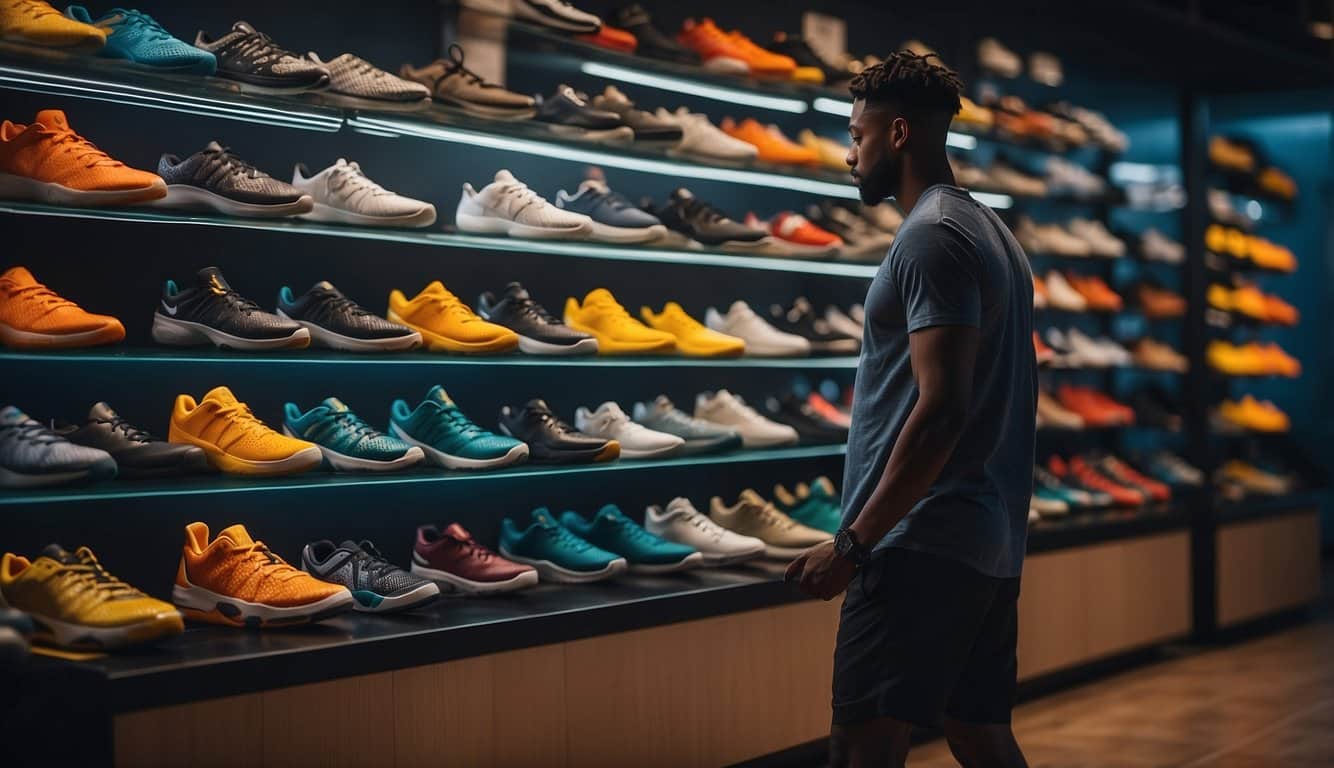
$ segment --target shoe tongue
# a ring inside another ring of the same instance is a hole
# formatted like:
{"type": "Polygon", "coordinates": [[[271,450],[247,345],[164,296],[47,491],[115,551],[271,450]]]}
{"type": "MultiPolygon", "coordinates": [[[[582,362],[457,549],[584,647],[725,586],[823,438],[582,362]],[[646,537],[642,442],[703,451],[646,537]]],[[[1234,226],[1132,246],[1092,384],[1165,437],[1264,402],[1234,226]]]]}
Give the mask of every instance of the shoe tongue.
{"type": "Polygon", "coordinates": [[[597,414],[608,414],[619,419],[627,419],[629,418],[615,401],[606,401],[597,408],[597,414]]]}
{"type": "Polygon", "coordinates": [[[455,522],[447,526],[444,531],[444,534],[460,541],[472,541],[471,533],[462,526],[455,522]]]}
{"type": "Polygon", "coordinates": [[[629,103],[630,101],[627,96],[613,85],[607,85],[604,90],[603,97],[609,100],[629,103]]]}
{"type": "Polygon", "coordinates": [[[610,192],[609,186],[604,181],[596,179],[585,179],[579,186],[580,191],[590,190],[595,193],[606,194],[610,192]]]}
{"type": "Polygon", "coordinates": [[[311,291],[332,293],[336,294],[339,293],[335,286],[330,282],[326,280],[315,283],[312,287],[311,291]]]}
{"type": "Polygon", "coordinates": [[[196,274],[197,279],[200,284],[208,284],[220,290],[230,290],[230,286],[224,278],[220,269],[216,267],[210,266],[199,270],[196,274]]]}
{"type": "Polygon", "coordinates": [[[499,169],[494,176],[493,181],[497,183],[518,183],[518,181],[507,169],[499,169]]]}
{"type": "Polygon", "coordinates": [[[7,406],[0,410],[0,426],[16,426],[24,423],[30,420],[26,414],[16,407],[12,406],[7,406]]]}
{"type": "Polygon", "coordinates": [[[737,300],[729,307],[729,314],[745,315],[746,314],[753,314],[753,311],[745,301],[741,300],[737,300]]]}
{"type": "Polygon", "coordinates": [[[15,283],[20,287],[25,287],[37,284],[35,277],[27,268],[20,266],[16,266],[6,271],[2,277],[15,283]]]}
{"type": "Polygon", "coordinates": [[[436,402],[451,406],[456,405],[450,397],[442,385],[435,385],[429,390],[426,400],[436,402]]]}
{"type": "Polygon", "coordinates": [[[613,295],[608,289],[602,288],[598,288],[589,292],[584,299],[584,304],[596,303],[613,304],[617,303],[613,295]]]}
{"type": "Polygon", "coordinates": [[[233,24],[232,31],[248,34],[253,34],[257,32],[253,26],[244,21],[238,21],[233,24]]]}
{"type": "Polygon", "coordinates": [[[522,300],[531,298],[528,292],[519,282],[512,282],[505,286],[505,298],[522,300]]]}
{"type": "Polygon", "coordinates": [[[66,550],[58,544],[53,543],[48,545],[41,551],[40,555],[64,564],[79,564],[80,560],[77,555],[66,550]]]}
{"type": "Polygon", "coordinates": [[[422,295],[441,295],[448,294],[449,292],[441,281],[435,280],[428,284],[421,292],[422,295]]]}
{"type": "Polygon", "coordinates": [[[344,540],[338,547],[354,552],[360,551],[362,548],[358,543],[351,540],[344,540]]]}
{"type": "Polygon", "coordinates": [[[547,403],[541,399],[532,399],[526,403],[526,408],[530,410],[543,411],[550,413],[552,412],[547,403]]]}
{"type": "Polygon", "coordinates": [[[335,397],[329,397],[324,400],[322,404],[330,410],[337,413],[346,412],[349,410],[345,403],[335,397]]]}
{"type": "Polygon", "coordinates": [[[226,528],[217,534],[215,541],[219,539],[227,539],[235,546],[240,547],[251,546],[254,542],[242,524],[235,524],[226,528]]]}
{"type": "Polygon", "coordinates": [[[653,401],[654,411],[665,414],[670,412],[675,408],[674,403],[665,394],[661,394],[653,401]]]}
{"type": "Polygon", "coordinates": [[[207,401],[211,400],[226,405],[232,405],[240,403],[232,392],[225,386],[217,386],[204,395],[203,400],[207,401]]]}
{"type": "Polygon", "coordinates": [[[836,496],[836,492],[832,482],[828,477],[822,476],[811,482],[810,488],[812,495],[823,495],[831,498],[836,496]]]}
{"type": "Polygon", "coordinates": [[[531,517],[533,522],[541,527],[550,529],[559,527],[558,523],[547,507],[540,507],[531,511],[531,517]]]}
{"type": "Polygon", "coordinates": [[[205,151],[222,153],[224,150],[223,146],[215,140],[209,142],[205,147],[205,151]]]}
{"type": "Polygon", "coordinates": [[[600,509],[596,515],[596,519],[618,522],[626,518],[616,505],[612,504],[607,504],[600,509]]]}
{"type": "Polygon", "coordinates": [[[56,109],[44,109],[36,113],[35,121],[50,129],[69,129],[69,124],[65,114],[62,110],[56,109]]]}
{"type": "Polygon", "coordinates": [[[689,200],[694,199],[693,193],[687,188],[682,187],[676,189],[671,193],[670,198],[674,200],[689,200]]]}
{"type": "Polygon", "coordinates": [[[96,402],[90,409],[88,416],[89,421],[103,421],[110,420],[116,417],[116,412],[105,402],[96,402]]]}
{"type": "Polygon", "coordinates": [[[751,506],[755,506],[764,507],[768,502],[762,496],[752,489],[744,489],[740,495],[739,500],[744,504],[751,506]]]}
{"type": "Polygon", "coordinates": [[[678,497],[671,500],[666,507],[666,512],[668,515],[683,514],[688,514],[695,511],[693,506],[687,498],[682,497],[678,497]]]}

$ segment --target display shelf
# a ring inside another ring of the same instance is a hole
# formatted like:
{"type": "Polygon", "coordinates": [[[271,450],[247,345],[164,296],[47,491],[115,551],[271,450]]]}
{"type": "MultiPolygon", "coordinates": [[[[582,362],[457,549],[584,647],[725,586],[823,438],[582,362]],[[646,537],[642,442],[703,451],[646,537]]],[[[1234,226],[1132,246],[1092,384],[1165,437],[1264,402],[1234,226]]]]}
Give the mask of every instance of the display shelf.
{"type": "Polygon", "coordinates": [[[1073,513],[1065,517],[1043,519],[1029,528],[1028,555],[1073,547],[1118,540],[1185,528],[1190,521],[1186,505],[1180,501],[1134,509],[1118,509],[1092,513],[1073,513]]]}
{"type": "Polygon", "coordinates": [[[1277,496],[1269,496],[1254,494],[1237,501],[1218,500],[1216,504],[1216,513],[1220,522],[1234,522],[1275,516],[1294,511],[1305,511],[1321,505],[1328,494],[1328,488],[1306,488],[1288,494],[1277,496]]]}
{"type": "Polygon", "coordinates": [[[0,507],[34,512],[47,505],[158,497],[197,497],[217,495],[303,491],[352,487],[433,486],[450,483],[485,483],[522,478],[555,477],[611,472],[630,472],[689,467],[709,468],[744,463],[797,461],[842,456],[847,452],[844,443],[759,450],[744,450],[712,455],[650,460],[621,460],[605,463],[574,465],[521,464],[515,467],[486,472],[460,472],[435,469],[424,469],[393,473],[350,474],[315,471],[290,477],[268,478],[250,478],[222,475],[208,475],[177,479],[135,481],[121,480],[83,486],[0,491],[0,507]]]}

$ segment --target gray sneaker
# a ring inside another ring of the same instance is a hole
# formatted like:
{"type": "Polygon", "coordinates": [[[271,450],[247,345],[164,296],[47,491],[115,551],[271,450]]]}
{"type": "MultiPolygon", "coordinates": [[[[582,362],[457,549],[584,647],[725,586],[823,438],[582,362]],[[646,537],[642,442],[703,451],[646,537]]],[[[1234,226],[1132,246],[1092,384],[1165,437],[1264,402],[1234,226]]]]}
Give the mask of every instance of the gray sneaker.
{"type": "Polygon", "coordinates": [[[481,76],[464,67],[464,50],[456,44],[451,44],[447,59],[439,59],[419,69],[405,63],[400,69],[400,77],[427,86],[434,101],[480,116],[495,119],[528,119],[535,114],[536,103],[532,97],[512,92],[499,85],[486,82],[481,76]]]}
{"type": "Polygon", "coordinates": [[[312,212],[314,200],[296,187],[271,177],[237,157],[216,142],[210,142],[203,150],[183,159],[173,155],[162,155],[157,171],[167,184],[168,195],[152,204],[160,207],[212,211],[232,216],[247,217],[283,217],[312,212]]]}
{"type": "Polygon", "coordinates": [[[650,403],[639,402],[633,407],[634,421],[652,430],[675,435],[684,439],[684,443],[677,456],[716,453],[742,448],[742,436],[735,431],[714,423],[694,418],[674,406],[671,400],[664,395],[660,395],[650,403]]]}
{"type": "Polygon", "coordinates": [[[371,542],[364,540],[358,544],[350,540],[336,546],[331,541],[323,540],[306,545],[302,550],[301,568],[319,580],[344,586],[353,594],[353,608],[360,612],[385,613],[414,609],[435,601],[440,595],[439,587],[433,582],[408,572],[386,560],[371,542]]]}
{"type": "Polygon", "coordinates": [[[430,105],[430,90],[424,85],[397,77],[350,53],[345,53],[327,62],[323,62],[315,52],[309,52],[306,57],[314,63],[326,68],[330,74],[329,92],[357,101],[369,102],[370,107],[380,109],[420,109],[430,105]]]}
{"type": "Polygon", "coordinates": [[[117,475],[117,464],[110,454],[102,450],[74,444],[29,417],[16,407],[8,406],[0,410],[0,487],[13,488],[26,488],[110,479],[117,475]]]}

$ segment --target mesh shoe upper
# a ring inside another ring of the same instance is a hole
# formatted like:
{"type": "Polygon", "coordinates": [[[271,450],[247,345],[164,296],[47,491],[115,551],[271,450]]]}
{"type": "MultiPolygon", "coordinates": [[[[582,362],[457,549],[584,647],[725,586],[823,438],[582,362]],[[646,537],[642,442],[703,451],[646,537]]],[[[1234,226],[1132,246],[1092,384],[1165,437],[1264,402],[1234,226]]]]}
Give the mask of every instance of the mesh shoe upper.
{"type": "Polygon", "coordinates": [[[344,592],[345,587],[321,581],[287,563],[260,541],[252,540],[243,525],[233,525],[220,532],[212,542],[208,542],[209,530],[205,524],[196,522],[186,527],[186,538],[178,581],[183,576],[187,583],[181,586],[198,586],[218,594],[277,607],[297,607],[312,604],[344,592]]]}
{"type": "Polygon", "coordinates": [[[94,22],[84,6],[71,5],[66,10],[67,16],[78,21],[94,25],[108,34],[106,45],[98,51],[101,56],[127,59],[136,63],[159,68],[186,69],[201,75],[212,75],[216,70],[216,59],[214,55],[170,35],[157,21],[147,14],[136,10],[115,8],[94,22]]]}
{"type": "Polygon", "coordinates": [[[50,544],[33,560],[6,553],[0,563],[0,589],[7,604],[33,615],[86,626],[104,628],[137,623],[177,613],[172,605],[149,596],[113,576],[100,563],[90,549],[81,547],[72,553],[55,544],[50,544]]]}
{"type": "Polygon", "coordinates": [[[490,322],[504,326],[524,336],[548,343],[563,344],[573,344],[593,337],[588,334],[570,328],[560,319],[553,316],[532,298],[520,283],[512,282],[507,285],[503,294],[498,298],[489,291],[479,296],[477,307],[478,314],[490,322]]]}
{"type": "Polygon", "coordinates": [[[368,99],[404,102],[417,101],[430,98],[430,90],[424,85],[395,76],[350,53],[345,53],[327,62],[322,62],[313,51],[307,55],[311,62],[326,67],[330,75],[330,90],[342,94],[368,99]]]}
{"type": "Polygon", "coordinates": [[[198,34],[194,46],[214,54],[217,60],[217,75],[257,85],[300,88],[317,87],[327,84],[330,76],[327,68],[284,49],[274,43],[269,36],[259,32],[246,22],[238,20],[227,34],[214,40],[201,30],[198,34]]]}
{"type": "Polygon", "coordinates": [[[213,140],[202,150],[183,159],[166,153],[159,160],[158,173],[169,185],[187,185],[201,188],[236,201],[259,204],[276,204],[297,202],[305,193],[289,184],[273,178],[242,160],[213,140]]]}
{"type": "Polygon", "coordinates": [[[64,112],[56,109],[45,109],[37,113],[32,124],[24,125],[4,121],[0,126],[0,172],[58,184],[81,191],[137,190],[162,184],[157,175],[150,172],[131,168],[109,156],[71,128],[64,112]]]}
{"type": "Polygon", "coordinates": [[[0,6],[0,35],[43,46],[58,47],[100,47],[107,40],[105,31],[87,24],[62,16],[50,3],[39,0],[10,0],[0,6]]]}
{"type": "Polygon", "coordinates": [[[489,432],[471,421],[454,403],[441,386],[437,385],[429,391],[426,399],[414,410],[409,410],[407,403],[401,399],[392,404],[391,421],[406,434],[417,441],[431,446],[447,454],[472,459],[489,459],[504,456],[523,442],[489,432]]]}
{"type": "Polygon", "coordinates": [[[299,163],[294,169],[293,186],[300,191],[310,195],[316,203],[337,209],[374,217],[406,217],[419,213],[425,208],[434,208],[429,203],[399,195],[382,187],[365,175],[358,163],[339,158],[333,165],[313,175],[305,165],[299,163]]]}
{"type": "Polygon", "coordinates": [[[18,330],[42,333],[76,333],[96,330],[109,326],[121,326],[120,322],[114,317],[89,313],[36,281],[33,275],[25,267],[13,267],[0,276],[0,322],[18,330]]]}
{"type": "Polygon", "coordinates": [[[562,190],[557,194],[556,205],[561,209],[588,216],[595,221],[612,227],[639,228],[650,227],[661,223],[657,217],[635,206],[628,200],[608,187],[605,182],[593,179],[589,179],[582,182],[574,196],[562,190]]]}
{"type": "Polygon", "coordinates": [[[182,442],[178,436],[184,434],[214,446],[229,455],[248,461],[276,461],[288,458],[313,447],[311,443],[276,432],[254,416],[248,406],[238,401],[228,388],[219,386],[207,393],[198,403],[188,395],[178,395],[171,418],[171,441],[182,442]]]}
{"type": "Polygon", "coordinates": [[[352,591],[366,591],[385,596],[394,596],[408,592],[429,582],[404,570],[385,559],[370,541],[364,540],[359,544],[349,540],[336,547],[331,541],[324,540],[311,543],[302,550],[302,569],[321,580],[342,586],[352,591]]]}
{"type": "Polygon", "coordinates": [[[577,229],[587,224],[587,217],[557,208],[539,195],[504,168],[495,173],[493,182],[477,191],[467,182],[458,208],[461,213],[505,219],[536,227],[558,229],[577,229]]]}
{"type": "Polygon", "coordinates": [[[109,454],[104,451],[74,444],[29,417],[16,407],[8,406],[0,410],[0,467],[24,474],[62,473],[82,470],[94,465],[114,463],[109,454]]]}
{"type": "Polygon", "coordinates": [[[634,407],[634,421],[652,430],[664,432],[690,440],[699,439],[737,437],[737,432],[718,424],[694,418],[677,408],[666,395],[660,395],[650,403],[636,403],[634,407]]]}
{"type": "Polygon", "coordinates": [[[344,455],[377,461],[391,461],[402,457],[413,448],[403,441],[383,433],[371,427],[350,411],[346,405],[336,398],[326,399],[318,406],[303,414],[295,404],[290,402],[285,405],[285,424],[288,430],[296,436],[344,455]]]}
{"type": "Polygon", "coordinates": [[[389,321],[360,306],[344,295],[328,281],[321,281],[313,286],[304,294],[297,298],[287,286],[280,289],[277,306],[282,313],[293,320],[308,322],[341,335],[359,339],[374,339],[397,338],[410,335],[415,332],[406,327],[389,321]]]}
{"type": "Polygon", "coordinates": [[[294,321],[265,312],[256,304],[233,290],[216,267],[206,267],[197,273],[195,287],[178,290],[174,281],[167,281],[156,312],[171,318],[204,325],[234,336],[250,339],[279,339],[289,337],[302,327],[294,321]]]}

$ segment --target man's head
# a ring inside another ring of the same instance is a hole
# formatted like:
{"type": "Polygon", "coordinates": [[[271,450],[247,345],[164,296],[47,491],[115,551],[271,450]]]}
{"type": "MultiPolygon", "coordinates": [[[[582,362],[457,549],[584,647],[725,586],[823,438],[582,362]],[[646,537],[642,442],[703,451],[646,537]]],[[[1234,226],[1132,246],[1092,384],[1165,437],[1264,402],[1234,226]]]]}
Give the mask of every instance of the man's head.
{"type": "Polygon", "coordinates": [[[851,147],[846,160],[859,187],[862,201],[872,205],[900,193],[906,158],[910,156],[933,163],[944,160],[945,138],[952,118],[960,109],[961,82],[953,71],[929,60],[934,56],[920,56],[907,51],[892,53],[881,63],[869,67],[853,78],[849,87],[854,100],[849,126],[851,147]]]}

